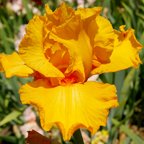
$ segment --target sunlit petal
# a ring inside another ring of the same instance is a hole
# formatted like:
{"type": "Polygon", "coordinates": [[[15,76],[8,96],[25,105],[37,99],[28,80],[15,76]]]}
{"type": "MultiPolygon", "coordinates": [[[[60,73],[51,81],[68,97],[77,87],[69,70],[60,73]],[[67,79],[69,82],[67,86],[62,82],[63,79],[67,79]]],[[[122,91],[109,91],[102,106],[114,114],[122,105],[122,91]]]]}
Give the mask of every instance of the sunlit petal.
{"type": "Polygon", "coordinates": [[[26,77],[33,73],[33,70],[25,65],[24,61],[22,60],[16,52],[15,52],[10,55],[1,54],[0,59],[1,68],[0,69],[5,72],[6,77],[18,76],[22,77],[26,77]]]}
{"type": "Polygon", "coordinates": [[[92,47],[90,43],[89,37],[87,35],[84,31],[80,31],[80,32],[77,39],[64,39],[59,36],[55,35],[57,34],[52,33],[50,34],[50,38],[51,38],[61,43],[67,48],[70,55],[73,60],[73,61],[77,63],[76,59],[78,58],[79,59],[78,63],[82,65],[79,67],[77,67],[78,71],[82,71],[80,72],[83,73],[84,79],[85,81],[85,77],[88,77],[92,66],[92,47]]]}
{"type": "Polygon", "coordinates": [[[78,8],[75,12],[76,15],[80,15],[82,17],[80,18],[84,20],[97,15],[100,14],[102,8],[100,7],[95,7],[93,8],[78,8]]]}
{"type": "Polygon", "coordinates": [[[94,21],[91,22],[90,27],[88,31],[88,35],[91,37],[94,47],[93,57],[97,57],[94,59],[93,60],[93,66],[95,67],[98,66],[94,64],[97,62],[102,63],[108,63],[110,59],[110,56],[113,50],[114,46],[114,42],[115,36],[113,28],[110,22],[105,18],[101,16],[97,16],[94,21]]]}
{"type": "Polygon", "coordinates": [[[83,84],[76,84],[64,86],[61,86],[50,88],[46,81],[42,80],[41,80],[28,84],[24,85],[20,90],[21,100],[23,104],[31,104],[37,107],[40,115],[41,124],[43,128],[47,131],[51,128],[53,124],[56,124],[60,129],[65,140],[69,140],[75,130],[79,128],[86,128],[93,133],[101,126],[105,126],[107,118],[109,111],[109,109],[118,105],[116,94],[116,90],[114,86],[112,85],[100,83],[92,82],[87,82],[83,84]]]}
{"type": "Polygon", "coordinates": [[[60,8],[58,8],[53,12],[51,11],[48,5],[46,5],[45,9],[46,7],[46,18],[47,16],[49,23],[48,21],[49,25],[51,23],[55,26],[56,26],[60,25],[64,23],[71,18],[74,14],[74,10],[70,7],[64,3],[63,3],[58,7],[60,8]]]}
{"type": "Polygon", "coordinates": [[[121,27],[120,28],[121,32],[117,31],[115,31],[115,35],[118,37],[115,40],[114,49],[110,58],[110,63],[104,64],[99,65],[97,68],[92,71],[92,74],[99,73],[114,72],[125,69],[131,67],[137,67],[141,62],[140,57],[139,59],[139,54],[138,54],[141,48],[142,48],[141,44],[137,41],[134,35],[134,31],[132,29],[128,29],[127,31],[124,30],[124,26],[123,26],[121,27]]]}
{"type": "Polygon", "coordinates": [[[21,43],[20,44],[19,49],[19,53],[21,57],[28,66],[44,75],[44,76],[49,77],[63,77],[63,74],[47,60],[44,54],[43,43],[43,30],[44,18],[39,16],[35,16],[28,24],[26,30],[26,34],[23,39],[21,43]]]}

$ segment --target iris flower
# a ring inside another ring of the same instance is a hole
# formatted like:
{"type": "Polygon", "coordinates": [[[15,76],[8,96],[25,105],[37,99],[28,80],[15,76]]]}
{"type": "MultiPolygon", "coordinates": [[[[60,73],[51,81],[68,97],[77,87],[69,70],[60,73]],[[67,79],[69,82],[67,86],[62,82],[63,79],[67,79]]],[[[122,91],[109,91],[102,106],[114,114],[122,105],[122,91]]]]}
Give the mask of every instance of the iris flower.
{"type": "Polygon", "coordinates": [[[5,72],[6,77],[18,76],[19,77],[33,77],[33,81],[22,86],[19,91],[21,100],[23,104],[30,104],[37,107],[40,117],[41,125],[44,130],[49,131],[54,124],[56,124],[62,133],[64,140],[69,140],[75,131],[80,128],[86,128],[93,134],[98,130],[100,126],[105,126],[110,107],[111,108],[118,106],[118,103],[115,86],[107,83],[87,81],[88,78],[93,75],[110,72],[114,72],[131,67],[137,67],[141,62],[138,53],[142,47],[136,39],[134,35],[134,30],[132,29],[125,30],[125,26],[120,26],[120,30],[118,31],[114,29],[108,20],[100,15],[101,9],[100,7],[88,8],[80,8],[75,10],[63,3],[53,12],[46,4],[46,13],[42,16],[34,16],[27,25],[25,35],[20,43],[18,52],[14,52],[8,55],[4,54],[0,54],[0,59],[1,71],[5,72]]]}

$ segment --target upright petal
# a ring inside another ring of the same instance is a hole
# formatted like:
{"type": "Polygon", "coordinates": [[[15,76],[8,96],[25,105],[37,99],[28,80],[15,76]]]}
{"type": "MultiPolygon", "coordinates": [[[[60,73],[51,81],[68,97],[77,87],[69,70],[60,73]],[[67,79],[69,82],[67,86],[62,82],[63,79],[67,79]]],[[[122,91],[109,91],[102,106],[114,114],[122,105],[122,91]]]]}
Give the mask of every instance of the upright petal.
{"type": "Polygon", "coordinates": [[[56,35],[55,33],[51,33],[50,36],[50,38],[55,40],[61,43],[67,48],[71,58],[72,58],[72,61],[78,62],[79,67],[77,67],[77,71],[81,71],[82,74],[83,72],[83,81],[88,77],[92,66],[92,46],[91,46],[89,38],[84,30],[81,30],[79,34],[77,39],[65,39],[60,36],[61,35],[56,35]],[[77,58],[80,61],[76,61],[77,58]]]}
{"type": "Polygon", "coordinates": [[[140,57],[139,59],[139,54],[138,54],[141,48],[142,48],[141,44],[137,41],[135,37],[134,32],[132,29],[128,29],[127,31],[124,30],[124,26],[121,26],[120,28],[121,32],[115,31],[115,35],[118,37],[115,40],[115,42],[114,49],[110,58],[110,63],[98,65],[100,66],[98,67],[92,71],[92,74],[99,73],[111,72],[115,72],[121,70],[131,67],[137,67],[141,62],[140,57]]]}
{"type": "Polygon", "coordinates": [[[23,39],[21,43],[20,44],[19,53],[21,57],[28,66],[42,74],[47,77],[63,77],[63,76],[62,72],[61,72],[49,62],[46,58],[44,54],[43,41],[44,39],[43,34],[44,36],[43,31],[44,17],[36,16],[28,23],[26,30],[26,34],[23,39]]]}
{"type": "Polygon", "coordinates": [[[91,22],[89,31],[88,32],[88,33],[91,38],[93,34],[94,38],[94,54],[97,58],[98,62],[103,63],[108,63],[110,59],[110,56],[113,50],[114,44],[115,35],[114,32],[113,28],[110,22],[105,18],[101,16],[97,16],[95,20],[91,22]]]}
{"type": "MultiPolygon", "coordinates": [[[[56,27],[55,29],[55,33],[59,36],[64,39],[77,39],[79,33],[81,28],[80,17],[78,16],[73,16],[67,20],[62,24],[56,27]]],[[[54,32],[54,29],[53,30],[54,32]]]]}
{"type": "Polygon", "coordinates": [[[27,66],[26,66],[24,62],[16,52],[15,52],[10,55],[1,54],[0,57],[1,57],[0,59],[1,71],[4,71],[6,75],[6,77],[9,77],[7,78],[14,76],[26,77],[33,73],[33,70],[27,66]]]}
{"type": "Polygon", "coordinates": [[[37,107],[40,115],[41,124],[43,128],[47,131],[55,124],[59,127],[65,140],[69,140],[72,135],[76,129],[81,128],[86,128],[93,133],[95,133],[100,126],[104,126],[106,123],[107,118],[109,111],[110,108],[115,107],[118,105],[116,94],[116,90],[114,86],[112,85],[100,83],[92,82],[87,82],[83,84],[76,84],[64,86],[59,86],[51,88],[47,85],[47,82],[43,80],[39,80],[29,84],[24,85],[20,90],[21,100],[23,104],[31,104],[37,107]]]}
{"type": "Polygon", "coordinates": [[[102,8],[100,7],[96,7],[92,8],[78,8],[75,12],[76,15],[80,15],[81,17],[81,19],[85,20],[89,18],[94,17],[99,14],[100,14],[102,8]]]}
{"type": "Polygon", "coordinates": [[[64,23],[74,15],[74,10],[70,7],[64,3],[62,3],[59,8],[57,8],[53,13],[48,6],[47,4],[46,7],[46,15],[48,19],[49,23],[50,22],[55,26],[56,26],[60,25],[64,23]]]}

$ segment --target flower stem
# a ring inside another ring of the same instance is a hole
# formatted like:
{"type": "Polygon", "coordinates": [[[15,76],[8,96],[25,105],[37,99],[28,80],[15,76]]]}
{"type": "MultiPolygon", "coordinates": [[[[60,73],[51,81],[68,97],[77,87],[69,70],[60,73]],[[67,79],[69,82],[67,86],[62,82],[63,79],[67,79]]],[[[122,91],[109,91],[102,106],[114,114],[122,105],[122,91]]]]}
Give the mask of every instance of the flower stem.
{"type": "Polygon", "coordinates": [[[79,129],[76,131],[75,132],[73,135],[74,139],[74,143],[77,144],[84,144],[84,143],[81,133],[80,129],[79,129]]]}

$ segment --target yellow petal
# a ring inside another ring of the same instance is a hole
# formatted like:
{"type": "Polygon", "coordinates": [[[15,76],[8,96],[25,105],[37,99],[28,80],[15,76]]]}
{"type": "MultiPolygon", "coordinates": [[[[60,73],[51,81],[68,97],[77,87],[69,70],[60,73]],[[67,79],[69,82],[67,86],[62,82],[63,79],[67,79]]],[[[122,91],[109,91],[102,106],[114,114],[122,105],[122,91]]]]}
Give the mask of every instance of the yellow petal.
{"type": "Polygon", "coordinates": [[[43,41],[43,31],[44,17],[36,16],[28,23],[26,30],[26,34],[23,39],[21,43],[20,44],[19,49],[19,53],[21,57],[27,65],[36,71],[37,71],[47,77],[63,77],[62,71],[61,73],[56,67],[55,67],[51,64],[45,56],[44,54],[43,41]]]}
{"type": "Polygon", "coordinates": [[[67,75],[70,76],[68,75],[73,75],[75,79],[75,82],[84,82],[85,80],[85,75],[83,63],[81,57],[78,55],[73,55],[71,58],[71,63],[66,70],[65,73],[66,77],[67,75]]]}
{"type": "MultiPolygon", "coordinates": [[[[67,33],[68,31],[68,33],[72,31],[72,30],[75,30],[75,26],[74,25],[78,23],[76,22],[71,20],[71,19],[75,19],[77,21],[74,16],[74,10],[72,8],[68,6],[64,3],[62,3],[59,8],[58,8],[53,12],[48,6],[47,4],[45,8],[46,10],[46,23],[44,25],[44,31],[47,32],[47,35],[45,36],[48,36],[48,34],[50,31],[56,28],[58,30],[56,31],[60,33],[64,36],[68,36],[67,33]],[[67,29],[66,30],[63,34],[63,28],[67,29]]],[[[76,31],[73,31],[72,34],[72,35],[76,35],[76,31]]]]}
{"type": "Polygon", "coordinates": [[[95,7],[93,8],[78,8],[75,12],[76,15],[80,15],[81,16],[81,20],[82,18],[83,20],[97,15],[100,14],[102,8],[100,7],[95,7]]]}
{"type": "Polygon", "coordinates": [[[51,129],[52,125],[56,124],[60,129],[65,140],[69,140],[74,132],[76,130],[80,128],[86,128],[93,133],[97,131],[97,129],[101,126],[105,126],[107,118],[109,111],[110,108],[115,107],[118,105],[115,86],[107,84],[92,82],[87,82],[83,84],[76,84],[64,86],[59,86],[51,88],[48,87],[47,82],[43,80],[39,80],[29,84],[24,85],[20,90],[21,100],[23,104],[31,104],[37,107],[40,115],[41,124],[43,128],[47,131],[51,129]]]}
{"type": "Polygon", "coordinates": [[[24,60],[23,62],[19,55],[15,52],[10,55],[1,54],[1,59],[0,61],[2,70],[1,68],[1,70],[5,72],[6,76],[7,77],[11,77],[16,75],[17,76],[24,77],[28,76],[33,73],[33,70],[25,65],[24,60]]]}
{"type": "Polygon", "coordinates": [[[97,58],[98,62],[103,63],[108,63],[109,61],[110,56],[113,50],[114,44],[115,35],[114,32],[113,28],[110,22],[105,18],[101,16],[97,16],[95,20],[91,22],[90,28],[88,32],[91,38],[93,33],[94,37],[94,54],[97,58]]]}
{"type": "Polygon", "coordinates": [[[116,31],[117,39],[115,41],[114,49],[110,58],[110,63],[98,65],[100,66],[98,67],[92,71],[92,74],[99,73],[111,72],[115,72],[121,70],[131,67],[137,67],[141,62],[140,57],[139,59],[139,54],[138,54],[141,48],[142,48],[141,44],[137,41],[135,37],[134,32],[132,29],[128,29],[127,31],[124,30],[124,26],[120,27],[121,32],[116,31]]]}
{"type": "Polygon", "coordinates": [[[57,26],[62,24],[66,22],[64,21],[66,21],[74,15],[74,10],[70,7],[64,3],[63,3],[58,7],[60,8],[57,8],[53,13],[47,5],[46,6],[46,15],[48,19],[48,21],[52,22],[53,24],[53,25],[57,26]]]}
{"type": "Polygon", "coordinates": [[[91,71],[92,63],[92,46],[91,46],[89,38],[85,32],[86,31],[81,30],[79,34],[77,39],[66,39],[62,38],[59,34],[59,36],[53,33],[50,33],[50,38],[51,38],[61,43],[67,48],[71,58],[74,63],[78,63],[74,65],[75,67],[74,69],[76,70],[77,68],[77,71],[81,71],[83,79],[84,81],[86,76],[86,79],[89,75],[90,69],[91,71]],[[78,62],[77,60],[78,58],[78,62]]]}
{"type": "Polygon", "coordinates": [[[94,39],[94,37],[98,29],[97,25],[95,21],[96,17],[100,14],[101,10],[101,7],[95,7],[93,8],[79,8],[79,9],[75,11],[75,15],[80,16],[82,25],[83,25],[83,28],[87,33],[90,38],[91,42],[91,44],[94,39]]]}
{"type": "Polygon", "coordinates": [[[53,30],[57,35],[58,36],[62,37],[60,38],[69,39],[77,39],[79,32],[81,28],[80,17],[78,16],[72,16],[72,17],[68,19],[62,24],[58,26],[54,29],[53,30]]]}
{"type": "MultiPolygon", "coordinates": [[[[55,51],[50,57],[50,61],[53,65],[59,69],[64,73],[67,68],[68,67],[70,62],[68,61],[70,61],[70,57],[68,52],[67,49],[61,46],[61,49],[55,51]]],[[[53,47],[52,46],[51,51],[53,51],[53,47]]]]}
{"type": "Polygon", "coordinates": [[[54,13],[53,12],[50,8],[48,4],[46,4],[45,7],[46,14],[50,15],[54,13]]]}

